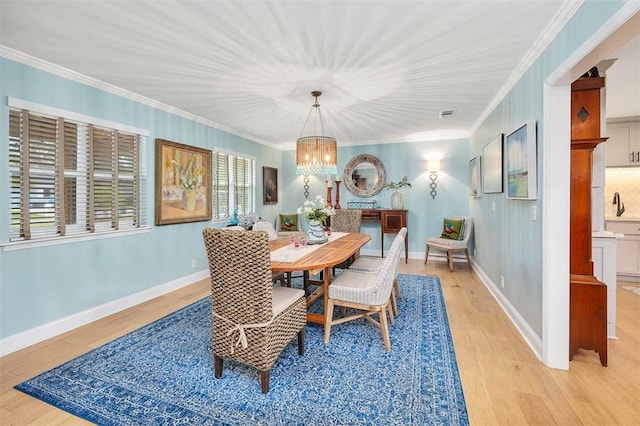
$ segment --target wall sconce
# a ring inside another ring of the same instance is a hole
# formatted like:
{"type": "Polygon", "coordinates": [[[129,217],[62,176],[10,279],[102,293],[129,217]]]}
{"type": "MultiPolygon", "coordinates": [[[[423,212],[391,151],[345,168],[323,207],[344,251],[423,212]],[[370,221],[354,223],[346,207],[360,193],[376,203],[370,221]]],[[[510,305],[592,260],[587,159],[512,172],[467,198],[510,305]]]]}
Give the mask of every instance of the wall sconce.
{"type": "Polygon", "coordinates": [[[438,171],[440,168],[440,159],[432,159],[427,161],[427,168],[430,174],[429,176],[431,181],[430,186],[431,189],[430,194],[434,200],[437,193],[436,189],[438,184],[436,183],[438,171]]]}

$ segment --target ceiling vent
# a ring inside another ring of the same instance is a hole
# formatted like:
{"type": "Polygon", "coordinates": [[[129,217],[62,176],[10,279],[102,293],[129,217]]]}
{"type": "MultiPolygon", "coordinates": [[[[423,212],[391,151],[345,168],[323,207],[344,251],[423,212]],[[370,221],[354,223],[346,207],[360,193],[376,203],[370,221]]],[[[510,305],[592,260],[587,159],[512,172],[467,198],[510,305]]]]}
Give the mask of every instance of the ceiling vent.
{"type": "Polygon", "coordinates": [[[440,111],[439,116],[439,118],[446,118],[451,117],[455,115],[456,111],[455,109],[452,109],[448,110],[444,110],[440,111]]]}

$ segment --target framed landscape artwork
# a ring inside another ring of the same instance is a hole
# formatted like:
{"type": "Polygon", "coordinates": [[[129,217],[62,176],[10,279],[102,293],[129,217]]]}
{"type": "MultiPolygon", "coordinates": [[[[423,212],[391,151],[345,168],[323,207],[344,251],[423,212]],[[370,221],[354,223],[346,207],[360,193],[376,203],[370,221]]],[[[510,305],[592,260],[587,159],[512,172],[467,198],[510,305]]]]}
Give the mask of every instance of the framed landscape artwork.
{"type": "Polygon", "coordinates": [[[535,121],[528,121],[520,126],[512,132],[506,135],[505,140],[505,162],[507,185],[507,198],[532,200],[537,198],[537,177],[536,134],[535,121]]]}
{"type": "Polygon", "coordinates": [[[278,172],[277,168],[263,166],[263,204],[278,204],[278,172]]]}
{"type": "Polygon", "coordinates": [[[483,153],[482,172],[483,184],[483,193],[503,193],[503,135],[501,132],[500,135],[483,147],[483,153]]]}
{"type": "Polygon", "coordinates": [[[211,151],[204,149],[162,139],[156,139],[156,194],[155,211],[156,225],[161,225],[210,220],[212,216],[212,184],[211,151]]]}
{"type": "Polygon", "coordinates": [[[477,156],[469,161],[469,179],[470,195],[475,198],[481,197],[481,187],[480,189],[481,181],[481,156],[477,156]]]}

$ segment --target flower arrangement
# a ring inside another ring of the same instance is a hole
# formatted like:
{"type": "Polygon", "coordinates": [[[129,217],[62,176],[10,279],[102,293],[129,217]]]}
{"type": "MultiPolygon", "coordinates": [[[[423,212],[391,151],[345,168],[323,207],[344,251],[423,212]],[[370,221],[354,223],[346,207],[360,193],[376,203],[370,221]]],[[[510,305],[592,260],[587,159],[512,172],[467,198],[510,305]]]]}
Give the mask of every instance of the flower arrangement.
{"type": "Polygon", "coordinates": [[[398,183],[391,181],[387,183],[384,184],[384,188],[387,189],[395,189],[397,190],[404,187],[408,187],[411,188],[412,184],[408,181],[408,177],[404,176],[398,183]]]}
{"type": "Polygon", "coordinates": [[[166,161],[165,166],[167,168],[171,168],[175,174],[179,177],[179,182],[184,190],[192,190],[197,189],[198,185],[200,182],[200,177],[205,174],[205,168],[202,166],[196,168],[196,156],[194,153],[185,166],[183,162],[182,162],[178,153],[176,153],[175,158],[166,161]]]}
{"type": "Polygon", "coordinates": [[[308,220],[315,220],[319,221],[324,224],[327,218],[335,213],[335,210],[331,207],[327,207],[326,203],[322,197],[319,195],[313,200],[306,200],[303,205],[304,206],[297,209],[297,214],[304,214],[304,217],[308,220]]]}

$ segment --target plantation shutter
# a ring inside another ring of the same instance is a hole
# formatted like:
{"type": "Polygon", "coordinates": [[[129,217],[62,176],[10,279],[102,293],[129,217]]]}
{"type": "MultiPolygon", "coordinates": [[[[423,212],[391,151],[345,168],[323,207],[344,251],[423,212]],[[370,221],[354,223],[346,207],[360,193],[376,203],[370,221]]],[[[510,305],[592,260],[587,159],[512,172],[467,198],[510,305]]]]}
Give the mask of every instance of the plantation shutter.
{"type": "Polygon", "coordinates": [[[146,180],[146,170],[143,163],[145,154],[143,139],[139,135],[31,112],[27,110],[9,109],[9,168],[10,176],[9,189],[10,219],[9,240],[13,241],[74,235],[138,227],[144,224],[145,199],[140,189],[146,180]]]}
{"type": "Polygon", "coordinates": [[[254,161],[250,159],[239,157],[234,157],[234,189],[235,201],[234,205],[237,209],[239,214],[245,214],[251,212],[253,209],[254,166],[253,165],[254,161]]]}
{"type": "Polygon", "coordinates": [[[229,171],[229,155],[215,151],[213,154],[212,174],[213,182],[212,189],[213,187],[213,210],[212,214],[214,218],[225,218],[230,216],[229,211],[230,180],[229,171]]]}

